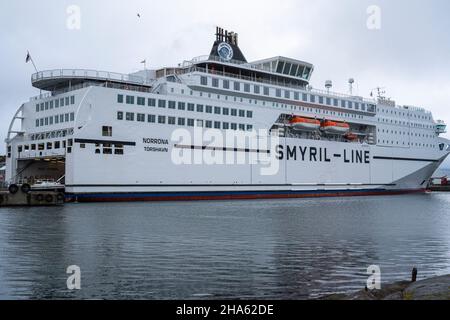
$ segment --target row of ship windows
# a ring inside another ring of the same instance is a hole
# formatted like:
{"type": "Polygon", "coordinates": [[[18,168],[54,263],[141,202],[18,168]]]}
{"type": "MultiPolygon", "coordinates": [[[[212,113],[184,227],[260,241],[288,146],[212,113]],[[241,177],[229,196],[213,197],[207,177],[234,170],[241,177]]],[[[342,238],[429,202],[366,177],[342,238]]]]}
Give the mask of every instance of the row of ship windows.
{"type": "MultiPolygon", "coordinates": [[[[373,104],[369,104],[327,97],[294,91],[278,89],[275,89],[275,96],[279,98],[291,99],[293,97],[294,100],[319,104],[345,108],[372,112],[376,112],[376,106],[373,104]]],[[[261,86],[257,85],[251,85],[245,82],[242,89],[241,83],[237,81],[233,81],[233,87],[234,91],[240,91],[243,89],[243,92],[251,93],[251,87],[253,86],[253,94],[261,94],[261,86]]],[[[219,88],[219,79],[213,77],[211,80],[212,87],[219,88]]],[[[222,82],[222,89],[230,89],[230,81],[224,79],[222,82]]],[[[209,82],[209,77],[201,76],[201,85],[208,86],[209,82]]],[[[270,88],[263,85],[262,89],[263,95],[270,96],[270,88]]]]}
{"type": "Polygon", "coordinates": [[[378,143],[380,144],[395,145],[411,146],[422,147],[433,148],[437,148],[437,146],[432,144],[418,143],[402,142],[401,144],[399,141],[393,142],[395,141],[384,140],[378,139],[378,143]]]}
{"type": "Polygon", "coordinates": [[[43,143],[27,145],[19,145],[18,148],[18,153],[26,152],[31,151],[40,151],[57,149],[66,148],[66,142],[65,140],[63,141],[58,141],[43,143]]]}
{"type": "MultiPolygon", "coordinates": [[[[408,122],[404,121],[399,121],[392,119],[378,118],[378,122],[381,122],[395,124],[404,125],[408,125],[408,122]]],[[[410,123],[410,126],[413,127],[428,129],[432,129],[435,127],[432,125],[427,125],[420,123],[410,123]]]]}
{"type": "Polygon", "coordinates": [[[68,96],[68,97],[52,100],[40,103],[41,104],[36,104],[36,112],[44,111],[46,110],[50,110],[54,108],[57,108],[75,104],[75,96],[68,96]]]}
{"type": "Polygon", "coordinates": [[[73,122],[75,117],[75,116],[74,112],[71,113],[61,114],[38,119],[36,119],[35,124],[36,127],[41,127],[56,124],[68,122],[73,122]]]}
{"type": "MultiPolygon", "coordinates": [[[[186,110],[189,111],[204,112],[212,114],[221,115],[227,115],[243,117],[252,118],[253,116],[253,111],[223,107],[223,108],[215,106],[206,105],[206,106],[199,104],[196,105],[192,103],[179,102],[173,101],[168,101],[160,99],[158,100],[151,98],[147,98],[147,106],[153,107],[166,108],[166,106],[170,109],[177,109],[182,111],[186,110]]],[[[143,97],[137,97],[137,105],[146,106],[146,99],[143,97]]],[[[134,104],[135,98],[134,96],[126,96],[125,98],[126,104],[134,104]]],[[[118,95],[118,103],[124,103],[124,95],[118,95]]]]}
{"type": "MultiPolygon", "coordinates": [[[[393,110],[381,109],[381,113],[384,113],[401,116],[405,117],[408,116],[408,113],[404,112],[398,112],[393,110]]],[[[419,115],[415,114],[411,114],[411,118],[412,117],[419,119],[428,120],[432,120],[432,117],[430,116],[419,115]]]]}
{"type": "Polygon", "coordinates": [[[378,127],[378,132],[380,132],[390,134],[395,134],[404,135],[427,138],[432,138],[436,137],[434,135],[426,134],[414,133],[416,134],[408,133],[410,132],[399,131],[380,129],[378,127]]]}
{"type": "Polygon", "coordinates": [[[174,125],[192,127],[196,126],[201,127],[219,129],[230,130],[228,129],[234,130],[249,131],[253,130],[253,126],[248,124],[241,124],[225,122],[206,120],[186,118],[178,117],[179,118],[168,116],[168,117],[161,115],[146,114],[126,112],[118,111],[117,114],[117,120],[135,121],[135,119],[139,122],[143,122],[174,125]]]}

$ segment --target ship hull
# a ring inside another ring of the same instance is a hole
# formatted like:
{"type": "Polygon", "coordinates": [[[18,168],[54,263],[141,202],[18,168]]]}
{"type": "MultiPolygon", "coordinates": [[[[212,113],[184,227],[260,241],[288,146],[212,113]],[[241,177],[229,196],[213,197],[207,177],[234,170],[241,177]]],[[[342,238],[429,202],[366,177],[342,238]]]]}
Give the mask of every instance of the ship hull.
{"type": "Polygon", "coordinates": [[[253,200],[276,199],[296,199],[319,198],[346,197],[379,196],[388,196],[411,194],[425,193],[427,189],[394,190],[380,189],[357,189],[353,190],[316,190],[294,191],[238,191],[232,192],[228,191],[218,192],[214,191],[210,192],[165,192],[143,193],[92,193],[66,194],[66,202],[121,202],[144,201],[209,201],[232,200],[253,200]]]}

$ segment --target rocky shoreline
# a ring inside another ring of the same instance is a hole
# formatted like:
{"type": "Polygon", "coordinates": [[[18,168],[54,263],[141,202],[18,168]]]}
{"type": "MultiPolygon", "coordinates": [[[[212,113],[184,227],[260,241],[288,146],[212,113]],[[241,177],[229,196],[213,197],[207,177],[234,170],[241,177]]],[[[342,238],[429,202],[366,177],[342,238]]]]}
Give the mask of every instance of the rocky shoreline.
{"type": "Polygon", "coordinates": [[[320,298],[319,300],[450,300],[450,275],[445,275],[443,276],[435,277],[415,282],[407,281],[402,281],[387,285],[382,286],[381,290],[368,290],[364,289],[350,294],[334,294],[320,298]]]}

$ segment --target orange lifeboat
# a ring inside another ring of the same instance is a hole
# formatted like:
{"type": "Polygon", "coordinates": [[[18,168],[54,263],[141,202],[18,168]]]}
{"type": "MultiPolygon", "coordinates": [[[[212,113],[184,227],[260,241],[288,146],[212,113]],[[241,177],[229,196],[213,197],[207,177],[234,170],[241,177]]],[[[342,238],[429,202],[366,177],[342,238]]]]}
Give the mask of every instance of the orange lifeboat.
{"type": "Polygon", "coordinates": [[[289,123],[296,130],[303,130],[312,131],[317,130],[319,129],[321,124],[319,120],[307,118],[297,116],[293,116],[289,123]]]}
{"type": "Polygon", "coordinates": [[[321,130],[328,133],[337,134],[342,134],[342,135],[347,133],[350,131],[350,127],[347,123],[331,121],[330,120],[326,120],[321,123],[321,130]]]}
{"type": "Polygon", "coordinates": [[[358,138],[359,137],[355,134],[351,132],[347,132],[349,133],[345,134],[344,138],[345,136],[345,140],[346,139],[350,141],[356,141],[358,138]]]}

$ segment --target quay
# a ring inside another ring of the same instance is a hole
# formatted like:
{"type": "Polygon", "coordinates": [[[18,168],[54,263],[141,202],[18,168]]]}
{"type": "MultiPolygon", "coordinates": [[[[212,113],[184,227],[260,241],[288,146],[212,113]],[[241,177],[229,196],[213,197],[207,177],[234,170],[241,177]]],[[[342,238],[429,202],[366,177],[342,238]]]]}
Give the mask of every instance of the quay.
{"type": "Polygon", "coordinates": [[[50,206],[63,205],[65,201],[65,197],[64,193],[60,190],[33,190],[28,187],[23,188],[24,184],[20,189],[19,187],[13,188],[0,188],[0,207],[23,206],[50,206]]]}

